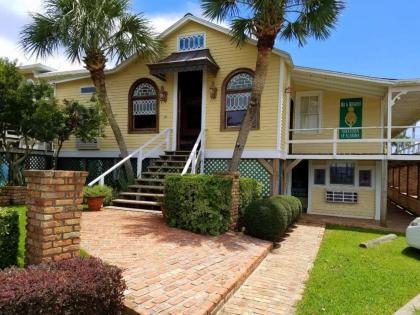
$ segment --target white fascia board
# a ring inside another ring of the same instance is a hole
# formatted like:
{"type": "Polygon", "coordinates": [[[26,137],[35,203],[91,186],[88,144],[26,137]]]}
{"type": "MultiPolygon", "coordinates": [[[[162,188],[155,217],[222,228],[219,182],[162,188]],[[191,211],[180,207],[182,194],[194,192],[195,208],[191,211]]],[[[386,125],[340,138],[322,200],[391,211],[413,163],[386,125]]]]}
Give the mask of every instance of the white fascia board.
{"type": "MultiPolygon", "coordinates": [[[[279,151],[275,150],[245,150],[242,155],[242,158],[247,158],[249,159],[254,158],[279,159],[283,159],[285,158],[285,154],[283,154],[279,151]]],[[[205,152],[205,158],[221,158],[228,159],[232,158],[233,150],[209,150],[208,148],[205,152]]]]}
{"type": "MultiPolygon", "coordinates": [[[[113,151],[91,150],[79,150],[77,151],[62,151],[60,154],[59,158],[119,158],[120,156],[120,151],[113,151]]],[[[154,152],[151,157],[154,158],[158,158],[160,154],[160,152],[154,152]]],[[[134,152],[134,150],[130,150],[129,154],[133,152],[134,152]]]]}

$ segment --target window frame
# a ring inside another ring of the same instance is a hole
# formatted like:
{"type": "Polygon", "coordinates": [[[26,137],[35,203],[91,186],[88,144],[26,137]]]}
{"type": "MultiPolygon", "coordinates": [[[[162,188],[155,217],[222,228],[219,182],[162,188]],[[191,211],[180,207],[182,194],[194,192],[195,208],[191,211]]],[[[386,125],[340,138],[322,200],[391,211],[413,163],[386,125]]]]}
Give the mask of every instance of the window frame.
{"type": "MultiPolygon", "coordinates": [[[[228,94],[232,94],[227,92],[227,86],[230,80],[236,75],[242,73],[246,73],[250,74],[254,79],[254,74],[255,74],[253,70],[248,68],[239,68],[230,72],[225,78],[222,84],[221,99],[220,127],[220,131],[224,132],[227,131],[239,131],[241,126],[228,127],[226,123],[226,99],[228,94]]],[[[256,126],[251,128],[251,130],[260,130],[260,105],[257,109],[256,122],[256,126]]],[[[235,90],[242,92],[252,92],[252,88],[251,89],[247,89],[235,90]]]]}
{"type": "Polygon", "coordinates": [[[323,187],[327,186],[328,178],[329,172],[328,174],[327,167],[323,166],[320,166],[316,165],[312,167],[312,185],[316,187],[323,187]],[[319,184],[315,183],[315,178],[316,180],[315,173],[316,170],[323,170],[324,172],[324,184],[319,184]]]}
{"type": "Polygon", "coordinates": [[[159,121],[160,105],[159,90],[157,84],[152,80],[148,78],[142,78],[135,81],[131,86],[129,90],[128,99],[128,134],[142,134],[159,133],[159,121]],[[151,84],[154,88],[156,92],[156,97],[155,95],[156,103],[156,128],[149,128],[135,129],[134,126],[133,103],[134,100],[143,99],[151,99],[151,97],[133,97],[133,93],[136,87],[142,83],[147,83],[151,84]]]}
{"type": "Polygon", "coordinates": [[[96,88],[95,86],[81,86],[80,89],[80,94],[83,95],[91,95],[96,93],[96,88]],[[91,92],[83,92],[82,90],[87,88],[91,88],[95,89],[95,91],[91,92]]]}
{"type": "Polygon", "coordinates": [[[359,167],[358,169],[358,164],[356,161],[336,160],[338,161],[333,161],[328,164],[328,182],[329,186],[336,187],[345,187],[358,188],[358,173],[359,167]],[[346,184],[332,183],[331,180],[331,169],[334,163],[344,163],[353,164],[354,175],[353,176],[353,184],[346,184]]]}
{"type": "Polygon", "coordinates": [[[308,91],[296,92],[295,98],[294,129],[301,129],[301,101],[302,97],[309,97],[314,96],[318,97],[319,102],[318,107],[318,130],[312,130],[304,131],[300,130],[298,131],[294,131],[295,134],[320,134],[322,129],[323,99],[323,92],[318,90],[316,91],[308,91]]]}
{"type": "Polygon", "coordinates": [[[375,184],[376,179],[375,168],[374,166],[359,166],[357,170],[357,186],[359,189],[366,190],[374,190],[376,189],[375,184]],[[370,171],[371,175],[371,185],[369,186],[360,186],[360,171],[370,171]]]}
{"type": "Polygon", "coordinates": [[[207,48],[207,42],[206,33],[204,32],[193,32],[191,33],[187,33],[181,34],[177,36],[177,44],[176,42],[177,48],[177,52],[186,52],[193,51],[202,50],[207,48]],[[199,48],[187,49],[181,50],[180,44],[180,40],[185,37],[190,37],[192,36],[203,36],[203,47],[199,48]]]}

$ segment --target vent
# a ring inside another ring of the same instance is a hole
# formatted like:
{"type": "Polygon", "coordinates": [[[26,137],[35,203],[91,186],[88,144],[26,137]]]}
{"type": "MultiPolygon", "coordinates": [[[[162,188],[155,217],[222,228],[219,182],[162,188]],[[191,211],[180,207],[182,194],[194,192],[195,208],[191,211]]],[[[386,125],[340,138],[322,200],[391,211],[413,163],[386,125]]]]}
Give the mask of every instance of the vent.
{"type": "Polygon", "coordinates": [[[336,203],[343,203],[354,204],[358,202],[358,193],[356,192],[342,192],[330,191],[326,191],[326,200],[327,202],[336,203]]]}
{"type": "Polygon", "coordinates": [[[80,139],[77,138],[76,141],[76,148],[79,150],[98,150],[100,149],[99,140],[95,140],[91,142],[84,142],[80,139]]]}

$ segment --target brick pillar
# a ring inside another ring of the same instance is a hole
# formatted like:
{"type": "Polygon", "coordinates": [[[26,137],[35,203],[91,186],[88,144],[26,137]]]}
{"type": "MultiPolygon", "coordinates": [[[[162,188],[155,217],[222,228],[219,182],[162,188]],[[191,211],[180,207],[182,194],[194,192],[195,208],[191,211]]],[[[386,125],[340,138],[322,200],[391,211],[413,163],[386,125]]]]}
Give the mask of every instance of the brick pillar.
{"type": "Polygon", "coordinates": [[[88,172],[60,171],[34,171],[25,171],[25,177],[27,184],[28,192],[27,205],[28,209],[27,216],[26,263],[27,264],[37,264],[50,261],[55,261],[72,258],[79,255],[81,206],[82,202],[82,191],[88,172]]]}
{"type": "Polygon", "coordinates": [[[231,222],[229,228],[230,231],[234,231],[237,229],[239,216],[240,198],[240,173],[238,172],[218,172],[213,175],[217,176],[228,177],[232,178],[232,190],[231,192],[232,196],[231,215],[231,222]]]}

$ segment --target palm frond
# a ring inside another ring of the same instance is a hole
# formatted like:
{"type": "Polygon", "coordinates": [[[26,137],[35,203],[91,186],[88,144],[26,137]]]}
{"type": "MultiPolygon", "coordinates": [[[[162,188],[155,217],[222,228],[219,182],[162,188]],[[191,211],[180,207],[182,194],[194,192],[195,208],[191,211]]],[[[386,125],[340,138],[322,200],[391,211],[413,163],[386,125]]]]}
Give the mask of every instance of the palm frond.
{"type": "Polygon", "coordinates": [[[215,20],[219,22],[223,21],[230,18],[238,16],[240,11],[239,6],[238,0],[201,0],[201,8],[202,6],[204,16],[212,20],[215,20]]]}
{"type": "Polygon", "coordinates": [[[234,42],[238,45],[239,45],[246,41],[248,37],[252,37],[254,34],[254,26],[253,21],[252,19],[242,18],[235,18],[231,23],[231,31],[233,38],[232,38],[234,42]]]}

